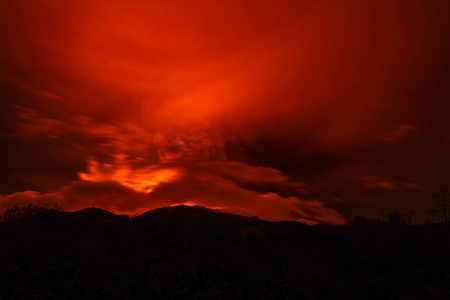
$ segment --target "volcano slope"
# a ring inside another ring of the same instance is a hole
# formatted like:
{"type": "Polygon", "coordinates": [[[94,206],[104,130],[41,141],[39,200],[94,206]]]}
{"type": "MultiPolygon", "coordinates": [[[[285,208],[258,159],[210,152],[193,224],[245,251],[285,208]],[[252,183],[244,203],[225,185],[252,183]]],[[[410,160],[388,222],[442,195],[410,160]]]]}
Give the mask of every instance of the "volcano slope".
{"type": "Polygon", "coordinates": [[[359,222],[344,226],[322,225],[309,226],[295,222],[267,222],[254,217],[246,217],[222,213],[201,207],[178,206],[153,210],[133,218],[90,207],[73,213],[49,210],[8,223],[0,223],[0,298],[5,299],[439,299],[450,298],[450,243],[449,238],[450,228],[448,224],[417,225],[359,222]]]}

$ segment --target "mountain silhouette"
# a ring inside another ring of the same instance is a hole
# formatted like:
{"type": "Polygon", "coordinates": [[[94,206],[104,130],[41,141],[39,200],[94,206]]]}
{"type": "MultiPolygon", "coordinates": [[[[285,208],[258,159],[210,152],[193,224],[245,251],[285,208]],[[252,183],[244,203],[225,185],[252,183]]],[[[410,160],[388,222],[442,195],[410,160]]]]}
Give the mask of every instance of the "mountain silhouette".
{"type": "Polygon", "coordinates": [[[441,299],[450,298],[450,277],[448,255],[450,248],[448,224],[425,225],[387,224],[369,227],[361,226],[306,225],[298,222],[269,222],[257,218],[228,214],[201,207],[176,206],[153,210],[132,218],[96,208],[89,208],[71,213],[52,210],[45,211],[8,223],[0,223],[0,299],[441,299]]]}
{"type": "Polygon", "coordinates": [[[117,215],[108,211],[102,209],[91,207],[92,208],[88,208],[74,212],[72,214],[72,218],[84,219],[93,221],[102,222],[113,222],[119,220],[119,219],[128,218],[128,216],[126,215],[117,215]]]}

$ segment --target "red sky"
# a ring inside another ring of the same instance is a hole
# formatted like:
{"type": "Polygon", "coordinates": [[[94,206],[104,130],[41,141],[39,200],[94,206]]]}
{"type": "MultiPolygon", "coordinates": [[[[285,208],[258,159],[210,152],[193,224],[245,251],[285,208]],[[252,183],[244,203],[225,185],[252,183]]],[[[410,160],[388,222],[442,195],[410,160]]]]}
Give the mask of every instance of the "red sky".
{"type": "Polygon", "coordinates": [[[118,213],[136,214],[157,207],[180,204],[195,204],[273,220],[293,220],[340,223],[353,215],[380,216],[382,211],[415,211],[419,219],[426,219],[426,210],[432,206],[431,193],[449,186],[450,151],[450,44],[450,5],[448,1],[197,1],[103,1],[5,0],[0,2],[0,145],[0,207],[33,201],[57,201],[68,210],[97,206],[118,213]]]}

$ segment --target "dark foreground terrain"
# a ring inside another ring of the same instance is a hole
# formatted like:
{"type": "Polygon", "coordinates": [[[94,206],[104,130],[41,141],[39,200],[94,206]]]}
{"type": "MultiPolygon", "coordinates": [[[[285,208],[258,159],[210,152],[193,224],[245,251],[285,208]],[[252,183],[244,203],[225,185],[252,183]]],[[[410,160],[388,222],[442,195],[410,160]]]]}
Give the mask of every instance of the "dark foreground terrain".
{"type": "Polygon", "coordinates": [[[157,209],[134,218],[115,215],[106,211],[92,208],[72,213],[49,210],[8,223],[0,223],[0,298],[5,299],[450,299],[450,229],[448,224],[415,225],[367,222],[363,220],[344,226],[319,225],[309,226],[294,222],[266,222],[258,219],[220,213],[200,207],[180,207],[157,209]]]}

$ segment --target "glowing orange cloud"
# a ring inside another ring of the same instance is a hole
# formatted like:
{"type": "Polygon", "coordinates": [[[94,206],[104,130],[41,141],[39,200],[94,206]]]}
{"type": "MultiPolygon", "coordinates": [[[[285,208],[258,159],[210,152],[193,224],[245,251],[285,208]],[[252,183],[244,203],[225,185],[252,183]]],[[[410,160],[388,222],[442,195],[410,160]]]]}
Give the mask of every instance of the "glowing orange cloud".
{"type": "Polygon", "coordinates": [[[158,166],[150,166],[143,168],[133,170],[123,156],[125,155],[116,155],[115,159],[112,163],[104,164],[100,164],[94,160],[89,161],[88,171],[85,173],[80,172],[79,176],[81,180],[96,182],[111,181],[116,181],[138,192],[143,192],[150,193],[155,187],[164,182],[170,182],[177,179],[179,176],[180,171],[175,168],[169,168],[165,169],[158,166]]]}
{"type": "Polygon", "coordinates": [[[93,163],[88,173],[79,174],[85,181],[75,182],[57,192],[44,194],[28,191],[3,197],[0,202],[5,207],[15,202],[24,204],[28,202],[41,201],[50,201],[59,203],[69,210],[74,210],[89,206],[100,207],[117,213],[138,214],[158,207],[180,205],[199,205],[232,213],[255,216],[270,220],[296,220],[311,224],[319,222],[338,223],[343,223],[344,219],[338,212],[323,205],[320,201],[312,199],[303,199],[293,196],[279,196],[284,193],[301,194],[306,192],[305,185],[297,182],[292,182],[286,175],[275,169],[253,167],[242,163],[232,162],[201,162],[189,160],[169,163],[136,170],[137,174],[131,175],[130,166],[117,169],[117,165],[100,166],[93,163]]]}

